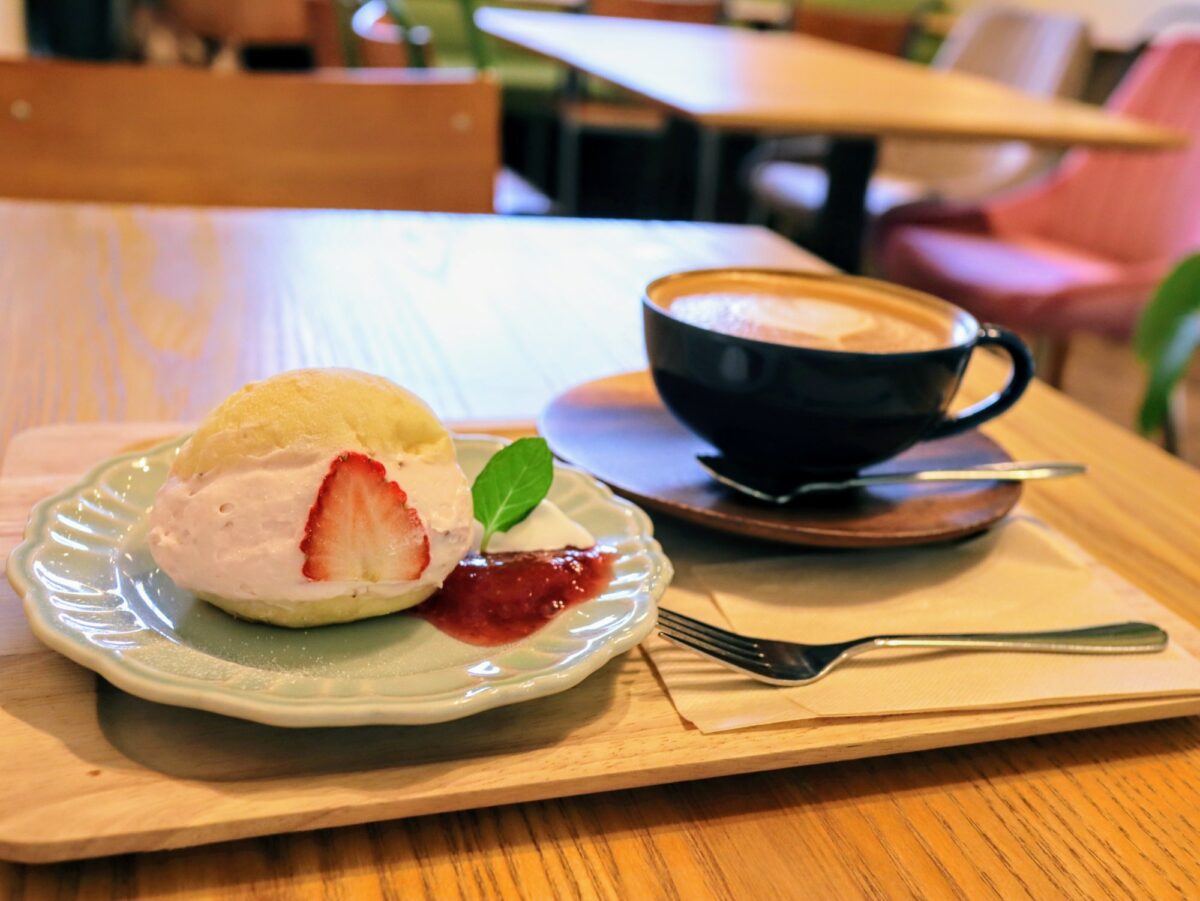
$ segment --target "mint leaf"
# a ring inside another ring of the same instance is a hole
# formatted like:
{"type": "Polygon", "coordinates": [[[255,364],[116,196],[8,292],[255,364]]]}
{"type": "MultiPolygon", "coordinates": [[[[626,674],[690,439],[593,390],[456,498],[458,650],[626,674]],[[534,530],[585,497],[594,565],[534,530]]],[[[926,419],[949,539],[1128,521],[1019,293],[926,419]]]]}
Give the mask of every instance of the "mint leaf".
{"type": "Polygon", "coordinates": [[[472,490],[475,517],[484,527],[480,551],[486,550],[490,538],[497,532],[506,531],[526,518],[548,493],[553,477],[552,454],[543,438],[522,438],[504,448],[492,456],[475,480],[472,490]]]}

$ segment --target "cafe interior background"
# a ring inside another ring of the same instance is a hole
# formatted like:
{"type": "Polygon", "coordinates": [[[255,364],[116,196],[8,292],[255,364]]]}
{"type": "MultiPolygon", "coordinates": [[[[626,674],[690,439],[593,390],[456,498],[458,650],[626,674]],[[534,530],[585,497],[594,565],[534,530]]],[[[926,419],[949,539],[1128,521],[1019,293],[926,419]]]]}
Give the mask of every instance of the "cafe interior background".
{"type": "MultiPolygon", "coordinates": [[[[638,290],[665,270],[746,260],[836,268],[937,295],[1027,341],[1041,381],[997,425],[1025,458],[1076,456],[1093,468],[1086,476],[1025,488],[1031,511],[1128,579],[1112,609],[1167,626],[1177,655],[1200,645],[1183,612],[1195,603],[1195,482],[1200,436],[1200,0],[90,0],[0,0],[0,291],[10,353],[0,364],[0,448],[22,459],[6,468],[5,540],[16,547],[31,506],[105,457],[159,438],[162,422],[194,421],[242,383],[301,365],[353,363],[414,382],[440,415],[514,438],[571,404],[570,385],[645,365],[638,290]],[[812,37],[801,51],[786,43],[740,45],[727,35],[812,37]],[[1119,427],[1097,424],[1047,385],[1119,427]],[[874,67],[884,57],[906,60],[916,71],[874,67]]],[[[885,697],[834,697],[828,733],[819,709],[788,738],[794,712],[763,688],[724,709],[688,694],[691,659],[660,657],[665,643],[652,637],[541,715],[360,733],[337,748],[317,734],[162,707],[101,685],[96,718],[90,686],[39,707],[19,678],[0,686],[0,750],[23,769],[0,815],[0,857],[33,863],[95,857],[79,870],[0,867],[0,895],[63,896],[90,882],[175,897],[202,881],[208,893],[321,894],[321,878],[353,898],[360,879],[381,879],[380,895],[559,897],[617,885],[611,896],[649,897],[674,878],[681,896],[799,897],[792,848],[829,828],[829,846],[806,850],[814,897],[887,896],[900,887],[926,897],[1098,896],[1110,884],[1141,897],[1197,896],[1200,866],[1172,842],[1195,831],[1194,726],[1120,726],[1109,739],[1045,737],[1041,733],[1194,714],[1200,677],[1122,682],[1099,714],[1095,684],[1021,664],[1032,685],[988,685],[986,664],[963,683],[986,694],[1024,688],[1039,706],[1010,709],[906,708],[858,709],[885,697]],[[946,756],[833,765],[796,789],[747,772],[901,750],[946,756]],[[683,781],[708,775],[742,779],[664,789],[621,754],[631,746],[683,781]],[[607,845],[596,859],[557,866],[549,849],[607,845]],[[380,798],[414,820],[362,828],[380,798]],[[327,826],[314,847],[261,836],[327,826]],[[953,747],[1023,735],[1017,751],[953,747]],[[397,753],[436,788],[398,774],[397,753]],[[150,811],[112,810],[127,791],[150,811]],[[551,756],[557,743],[579,742],[569,761],[551,756]],[[55,716],[67,718],[71,740],[57,741],[55,716]],[[426,883],[404,869],[420,857],[426,883]]],[[[744,537],[792,539],[771,517],[701,533],[656,506],[653,525],[683,574],[689,553],[716,553],[711,579],[783,548],[744,537]]],[[[636,416],[574,445],[595,475],[642,439],[636,416]]],[[[1018,628],[1051,615],[1021,593],[1038,578],[1022,570],[1004,590],[972,585],[989,604],[1025,603],[1018,617],[984,626],[1018,628]]],[[[980,347],[960,407],[996,389],[1010,361],[980,347]]],[[[20,613],[0,633],[52,671],[20,613]]],[[[989,522],[1037,531],[1013,492],[989,522]]],[[[646,379],[597,388],[599,403],[653,391],[646,379]]],[[[13,611],[36,580],[10,563],[13,611]]],[[[880,588],[842,564],[827,585],[880,588]]],[[[686,609],[691,582],[676,580],[670,607],[686,609]]],[[[1101,567],[1090,557],[1063,579],[1088,579],[1101,567]]]]}
{"type": "MultiPolygon", "coordinates": [[[[398,67],[491,72],[503,90],[493,210],[502,215],[683,219],[762,223],[802,246],[818,248],[813,228],[830,180],[822,168],[830,143],[818,133],[793,135],[736,128],[721,132],[719,162],[705,169],[695,146],[706,137],[675,123],[660,109],[598,79],[485,35],[472,18],[473,0],[26,0],[5,0],[0,6],[0,52],[11,58],[110,61],[148,67],[183,67],[220,72],[398,67]],[[710,181],[708,210],[692,202],[697,179],[710,181]]],[[[1163,326],[1175,339],[1135,335],[1154,288],[1199,244],[1200,186],[1192,172],[1174,210],[1192,238],[1144,251],[1150,262],[1116,259],[1104,235],[1066,228],[1055,246],[1032,249],[1037,237],[1015,234],[1007,246],[945,262],[946,248],[934,248],[917,263],[888,263],[868,238],[859,264],[868,272],[923,287],[954,281],[955,301],[1021,331],[1036,347],[1041,377],[1114,422],[1146,432],[1192,463],[1200,461],[1200,417],[1187,418],[1188,400],[1200,390],[1200,369],[1180,362],[1194,342],[1195,319],[1179,314],[1163,326]],[[1058,316],[1044,308],[1059,298],[1106,294],[1101,313],[1075,306],[1058,316]],[[993,311],[994,298],[1018,295],[1008,310],[993,311]],[[1011,272],[1024,269],[1027,285],[1011,272]]],[[[588,14],[728,25],[745,29],[794,31],[927,65],[984,74],[1034,94],[1064,96],[1104,105],[1138,56],[1161,34],[1200,25],[1200,4],[1175,0],[1016,0],[1003,6],[972,0],[818,0],[794,7],[788,0],[556,0],[545,4],[497,4],[569,15],[588,14]]],[[[918,202],[986,208],[995,199],[1037,191],[1064,157],[1064,147],[928,141],[886,138],[867,198],[869,220],[906,218],[894,209],[918,202]]],[[[1101,214],[1113,234],[1129,227],[1174,174],[1138,172],[1136,162],[1113,173],[1125,195],[1101,214]]],[[[1048,192],[1034,215],[1064,219],[1098,214],[1075,206],[1068,192],[1048,192]]],[[[1181,69],[1152,87],[1159,98],[1183,90],[1191,74],[1181,69]]],[[[257,203],[251,192],[232,203],[257,203]]],[[[1076,196],[1089,190],[1085,174],[1076,196]]],[[[389,205],[405,208],[403,195],[389,205]]]]}

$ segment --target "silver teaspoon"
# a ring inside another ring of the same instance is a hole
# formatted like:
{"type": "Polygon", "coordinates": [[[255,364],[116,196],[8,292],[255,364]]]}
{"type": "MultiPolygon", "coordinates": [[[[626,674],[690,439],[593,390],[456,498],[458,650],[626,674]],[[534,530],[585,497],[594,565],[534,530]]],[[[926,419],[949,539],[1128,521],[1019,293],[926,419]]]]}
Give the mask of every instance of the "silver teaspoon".
{"type": "Polygon", "coordinates": [[[980,481],[1023,481],[1055,478],[1086,473],[1086,466],[1078,463],[1013,461],[964,467],[867,474],[834,481],[811,481],[792,486],[767,485],[765,480],[739,464],[713,455],[697,455],[696,459],[704,470],[716,481],[738,492],[765,502],[782,505],[807,494],[883,485],[934,482],[980,481]]]}

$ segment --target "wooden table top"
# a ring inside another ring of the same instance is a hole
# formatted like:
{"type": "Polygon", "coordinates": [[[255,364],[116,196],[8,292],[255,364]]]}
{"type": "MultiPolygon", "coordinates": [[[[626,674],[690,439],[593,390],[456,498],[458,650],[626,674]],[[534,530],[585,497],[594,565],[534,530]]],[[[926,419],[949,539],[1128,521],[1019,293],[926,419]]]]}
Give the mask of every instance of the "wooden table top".
{"type": "Polygon", "coordinates": [[[475,13],[479,28],[509,43],[599,77],[678,114],[714,128],[872,136],[895,135],[965,139],[1020,139],[1042,144],[1141,147],[1177,146],[1184,138],[1174,131],[1116,116],[1075,101],[1031,97],[987,79],[939,70],[797,34],[662,22],[484,8],[475,13]]]}
{"type": "MultiPolygon", "coordinates": [[[[61,420],[194,418],[244,380],[299,365],[344,364],[386,373],[426,396],[444,417],[528,418],[567,384],[642,364],[638,286],[667,269],[727,263],[811,267],[807,255],[764,230],[733,226],[297,211],[224,211],[2,202],[0,206],[0,271],[6,291],[0,314],[0,445],[20,428],[61,420]]],[[[1200,722],[1187,719],[526,804],[168,852],[35,867],[0,864],[0,897],[445,898],[518,897],[838,898],[1195,897],[1200,894],[1200,722]]],[[[1195,623],[1200,620],[1200,473],[1037,384],[1024,400],[988,430],[1018,457],[1080,459],[1092,466],[1089,476],[1027,493],[1029,506],[1123,575],[1195,623]]],[[[967,401],[989,390],[1002,377],[998,362],[981,354],[968,379],[967,401]]]]}

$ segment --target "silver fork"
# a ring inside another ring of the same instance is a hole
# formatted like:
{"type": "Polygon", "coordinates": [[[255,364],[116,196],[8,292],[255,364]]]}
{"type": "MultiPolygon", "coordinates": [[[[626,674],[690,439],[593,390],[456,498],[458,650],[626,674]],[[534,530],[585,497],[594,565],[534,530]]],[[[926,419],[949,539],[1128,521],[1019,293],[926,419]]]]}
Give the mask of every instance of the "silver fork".
{"type": "Polygon", "coordinates": [[[815,681],[844,661],[863,652],[880,648],[940,648],[944,649],[1099,654],[1123,654],[1161,651],[1167,644],[1168,634],[1150,623],[1129,622],[1050,632],[876,635],[839,643],[812,645],[744,636],[661,607],[658,612],[659,635],[670,643],[688,649],[759,681],[775,685],[793,685],[815,681]]]}

